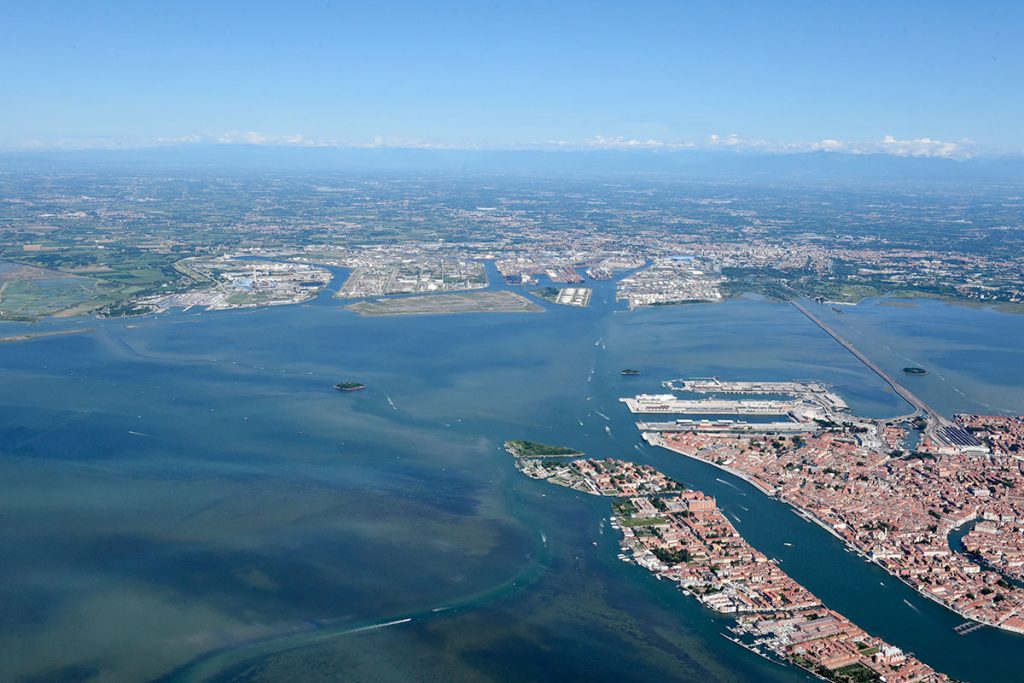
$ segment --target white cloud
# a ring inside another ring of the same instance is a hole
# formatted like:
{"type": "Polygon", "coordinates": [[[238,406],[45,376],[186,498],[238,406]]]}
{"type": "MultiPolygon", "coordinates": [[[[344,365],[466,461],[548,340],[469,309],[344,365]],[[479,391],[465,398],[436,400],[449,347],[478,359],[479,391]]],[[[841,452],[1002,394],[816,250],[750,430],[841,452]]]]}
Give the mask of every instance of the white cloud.
{"type": "Polygon", "coordinates": [[[233,130],[218,134],[206,133],[157,138],[154,142],[159,145],[192,144],[246,145],[310,147],[359,148],[406,148],[429,149],[473,149],[477,146],[456,142],[451,143],[431,141],[418,138],[388,138],[378,135],[368,141],[359,141],[313,138],[298,134],[271,134],[254,131],[243,131],[233,130]]]}
{"type": "Polygon", "coordinates": [[[891,135],[884,136],[881,141],[873,142],[855,141],[827,138],[812,142],[775,143],[763,140],[749,139],[733,134],[724,137],[713,133],[707,140],[706,148],[731,148],[738,151],[758,151],[776,153],[821,152],[855,154],[887,154],[898,156],[966,159],[975,155],[974,143],[969,140],[962,140],[958,142],[948,142],[925,137],[905,140],[900,140],[891,135]]]}
{"type": "MultiPolygon", "coordinates": [[[[888,154],[893,156],[965,159],[977,154],[977,147],[969,140],[950,142],[924,137],[898,140],[894,135],[885,135],[881,140],[868,142],[830,138],[807,142],[775,142],[745,137],[736,133],[725,135],[713,133],[699,142],[650,138],[636,138],[619,135],[597,135],[581,140],[556,139],[539,142],[509,145],[467,143],[462,141],[442,141],[409,137],[375,136],[369,140],[348,140],[313,138],[296,133],[276,134],[253,131],[233,130],[217,134],[207,132],[157,138],[140,146],[197,144],[289,146],[295,147],[445,149],[451,150],[512,149],[619,150],[675,151],[682,150],[728,150],[737,152],[788,153],[816,152],[850,154],[888,154]]],[[[111,138],[81,137],[42,141],[29,139],[20,145],[26,149],[114,149],[134,146],[111,138]]]]}
{"type": "Polygon", "coordinates": [[[629,139],[621,136],[609,137],[597,135],[584,142],[586,146],[605,149],[660,149],[665,147],[665,143],[661,141],[652,139],[645,140],[629,139]]]}
{"type": "Polygon", "coordinates": [[[696,142],[672,140],[631,138],[619,135],[598,135],[582,140],[555,139],[533,144],[513,146],[516,148],[553,149],[678,150],[729,150],[737,152],[790,153],[817,152],[851,154],[888,154],[896,156],[908,156],[967,159],[975,154],[974,142],[967,140],[954,143],[926,138],[898,140],[889,134],[879,141],[862,141],[827,138],[815,141],[777,142],[762,139],[748,138],[736,133],[725,135],[713,133],[702,141],[696,142]]]}
{"type": "Polygon", "coordinates": [[[814,151],[828,151],[832,152],[849,151],[848,143],[834,139],[825,139],[811,144],[810,149],[814,151]]]}
{"type": "Polygon", "coordinates": [[[206,137],[198,134],[193,134],[176,137],[161,137],[156,140],[157,144],[192,144],[205,141],[206,137]]]}
{"type": "Polygon", "coordinates": [[[658,150],[673,150],[694,148],[695,144],[690,142],[668,141],[653,139],[641,139],[627,138],[623,136],[608,136],[598,135],[576,144],[563,140],[555,141],[555,146],[574,148],[579,147],[593,149],[615,149],[622,150],[635,149],[658,150]]]}
{"type": "Polygon", "coordinates": [[[927,157],[952,158],[971,156],[970,148],[971,142],[966,140],[957,143],[931,139],[926,137],[904,140],[900,140],[891,135],[885,135],[882,142],[882,148],[886,153],[898,156],[927,157]]]}
{"type": "Polygon", "coordinates": [[[734,133],[732,133],[727,136],[723,137],[714,132],[708,138],[708,144],[713,147],[725,146],[726,147],[760,147],[764,144],[760,141],[753,141],[747,140],[734,133]]]}
{"type": "Polygon", "coordinates": [[[123,141],[112,137],[94,136],[78,136],[74,137],[62,137],[50,139],[25,139],[19,145],[21,149],[32,150],[96,150],[130,148],[131,146],[123,141]]]}
{"type": "Polygon", "coordinates": [[[265,135],[254,131],[243,132],[237,131],[229,131],[218,136],[215,141],[221,144],[243,144],[252,145],[275,144],[279,144],[285,139],[265,135]]]}
{"type": "Polygon", "coordinates": [[[443,142],[418,138],[388,137],[377,135],[369,142],[351,142],[331,141],[326,145],[338,147],[375,148],[385,148],[459,150],[481,149],[482,147],[478,145],[455,141],[451,142],[443,142]]]}

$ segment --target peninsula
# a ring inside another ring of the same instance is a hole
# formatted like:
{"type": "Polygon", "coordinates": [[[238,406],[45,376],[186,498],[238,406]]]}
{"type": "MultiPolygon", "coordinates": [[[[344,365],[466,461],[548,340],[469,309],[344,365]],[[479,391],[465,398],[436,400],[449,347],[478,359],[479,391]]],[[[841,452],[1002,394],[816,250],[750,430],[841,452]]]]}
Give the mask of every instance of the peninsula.
{"type": "Polygon", "coordinates": [[[0,343],[7,342],[16,342],[29,341],[36,339],[64,336],[70,335],[91,333],[95,332],[95,328],[76,328],[71,329],[41,332],[34,332],[11,336],[0,337],[0,343]]]}

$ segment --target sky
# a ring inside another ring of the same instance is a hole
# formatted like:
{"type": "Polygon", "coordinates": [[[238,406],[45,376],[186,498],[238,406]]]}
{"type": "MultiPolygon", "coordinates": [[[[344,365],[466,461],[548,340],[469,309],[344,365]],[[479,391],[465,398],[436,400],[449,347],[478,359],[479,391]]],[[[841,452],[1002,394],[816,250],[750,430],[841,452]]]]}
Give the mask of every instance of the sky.
{"type": "Polygon", "coordinates": [[[959,157],[1024,150],[1024,2],[830,2],[826,0],[757,2],[530,1],[420,2],[139,2],[0,0],[0,149],[111,148],[205,143],[313,146],[574,149],[604,148],[880,152],[902,155],[959,157]]]}

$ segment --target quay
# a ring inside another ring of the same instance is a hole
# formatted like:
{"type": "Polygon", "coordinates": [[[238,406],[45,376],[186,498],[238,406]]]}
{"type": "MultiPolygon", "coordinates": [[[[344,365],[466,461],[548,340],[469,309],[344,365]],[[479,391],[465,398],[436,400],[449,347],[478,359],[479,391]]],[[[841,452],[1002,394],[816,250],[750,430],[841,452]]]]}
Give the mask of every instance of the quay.
{"type": "Polygon", "coordinates": [[[794,401],[754,400],[719,400],[715,399],[687,400],[680,399],[670,394],[647,395],[643,394],[630,398],[620,398],[620,402],[625,403],[631,412],[635,414],[653,413],[676,414],[728,415],[786,415],[797,409],[798,403],[794,401]]]}
{"type": "Polygon", "coordinates": [[[729,420],[702,420],[679,419],[669,422],[655,422],[641,421],[636,423],[637,428],[642,432],[692,432],[730,434],[742,434],[747,433],[756,435],[773,434],[805,434],[814,431],[818,425],[813,422],[790,421],[784,422],[771,422],[753,423],[729,420]]]}

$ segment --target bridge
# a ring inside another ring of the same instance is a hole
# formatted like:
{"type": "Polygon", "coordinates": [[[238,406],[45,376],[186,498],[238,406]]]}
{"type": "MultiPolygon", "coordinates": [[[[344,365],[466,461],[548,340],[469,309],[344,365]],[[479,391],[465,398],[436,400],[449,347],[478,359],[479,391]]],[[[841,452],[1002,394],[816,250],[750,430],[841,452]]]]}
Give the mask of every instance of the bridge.
{"type": "Polygon", "coordinates": [[[927,417],[930,423],[939,428],[952,427],[952,423],[928,405],[867,357],[836,331],[816,316],[798,301],[792,300],[791,304],[804,315],[887,383],[919,413],[927,417]]]}

